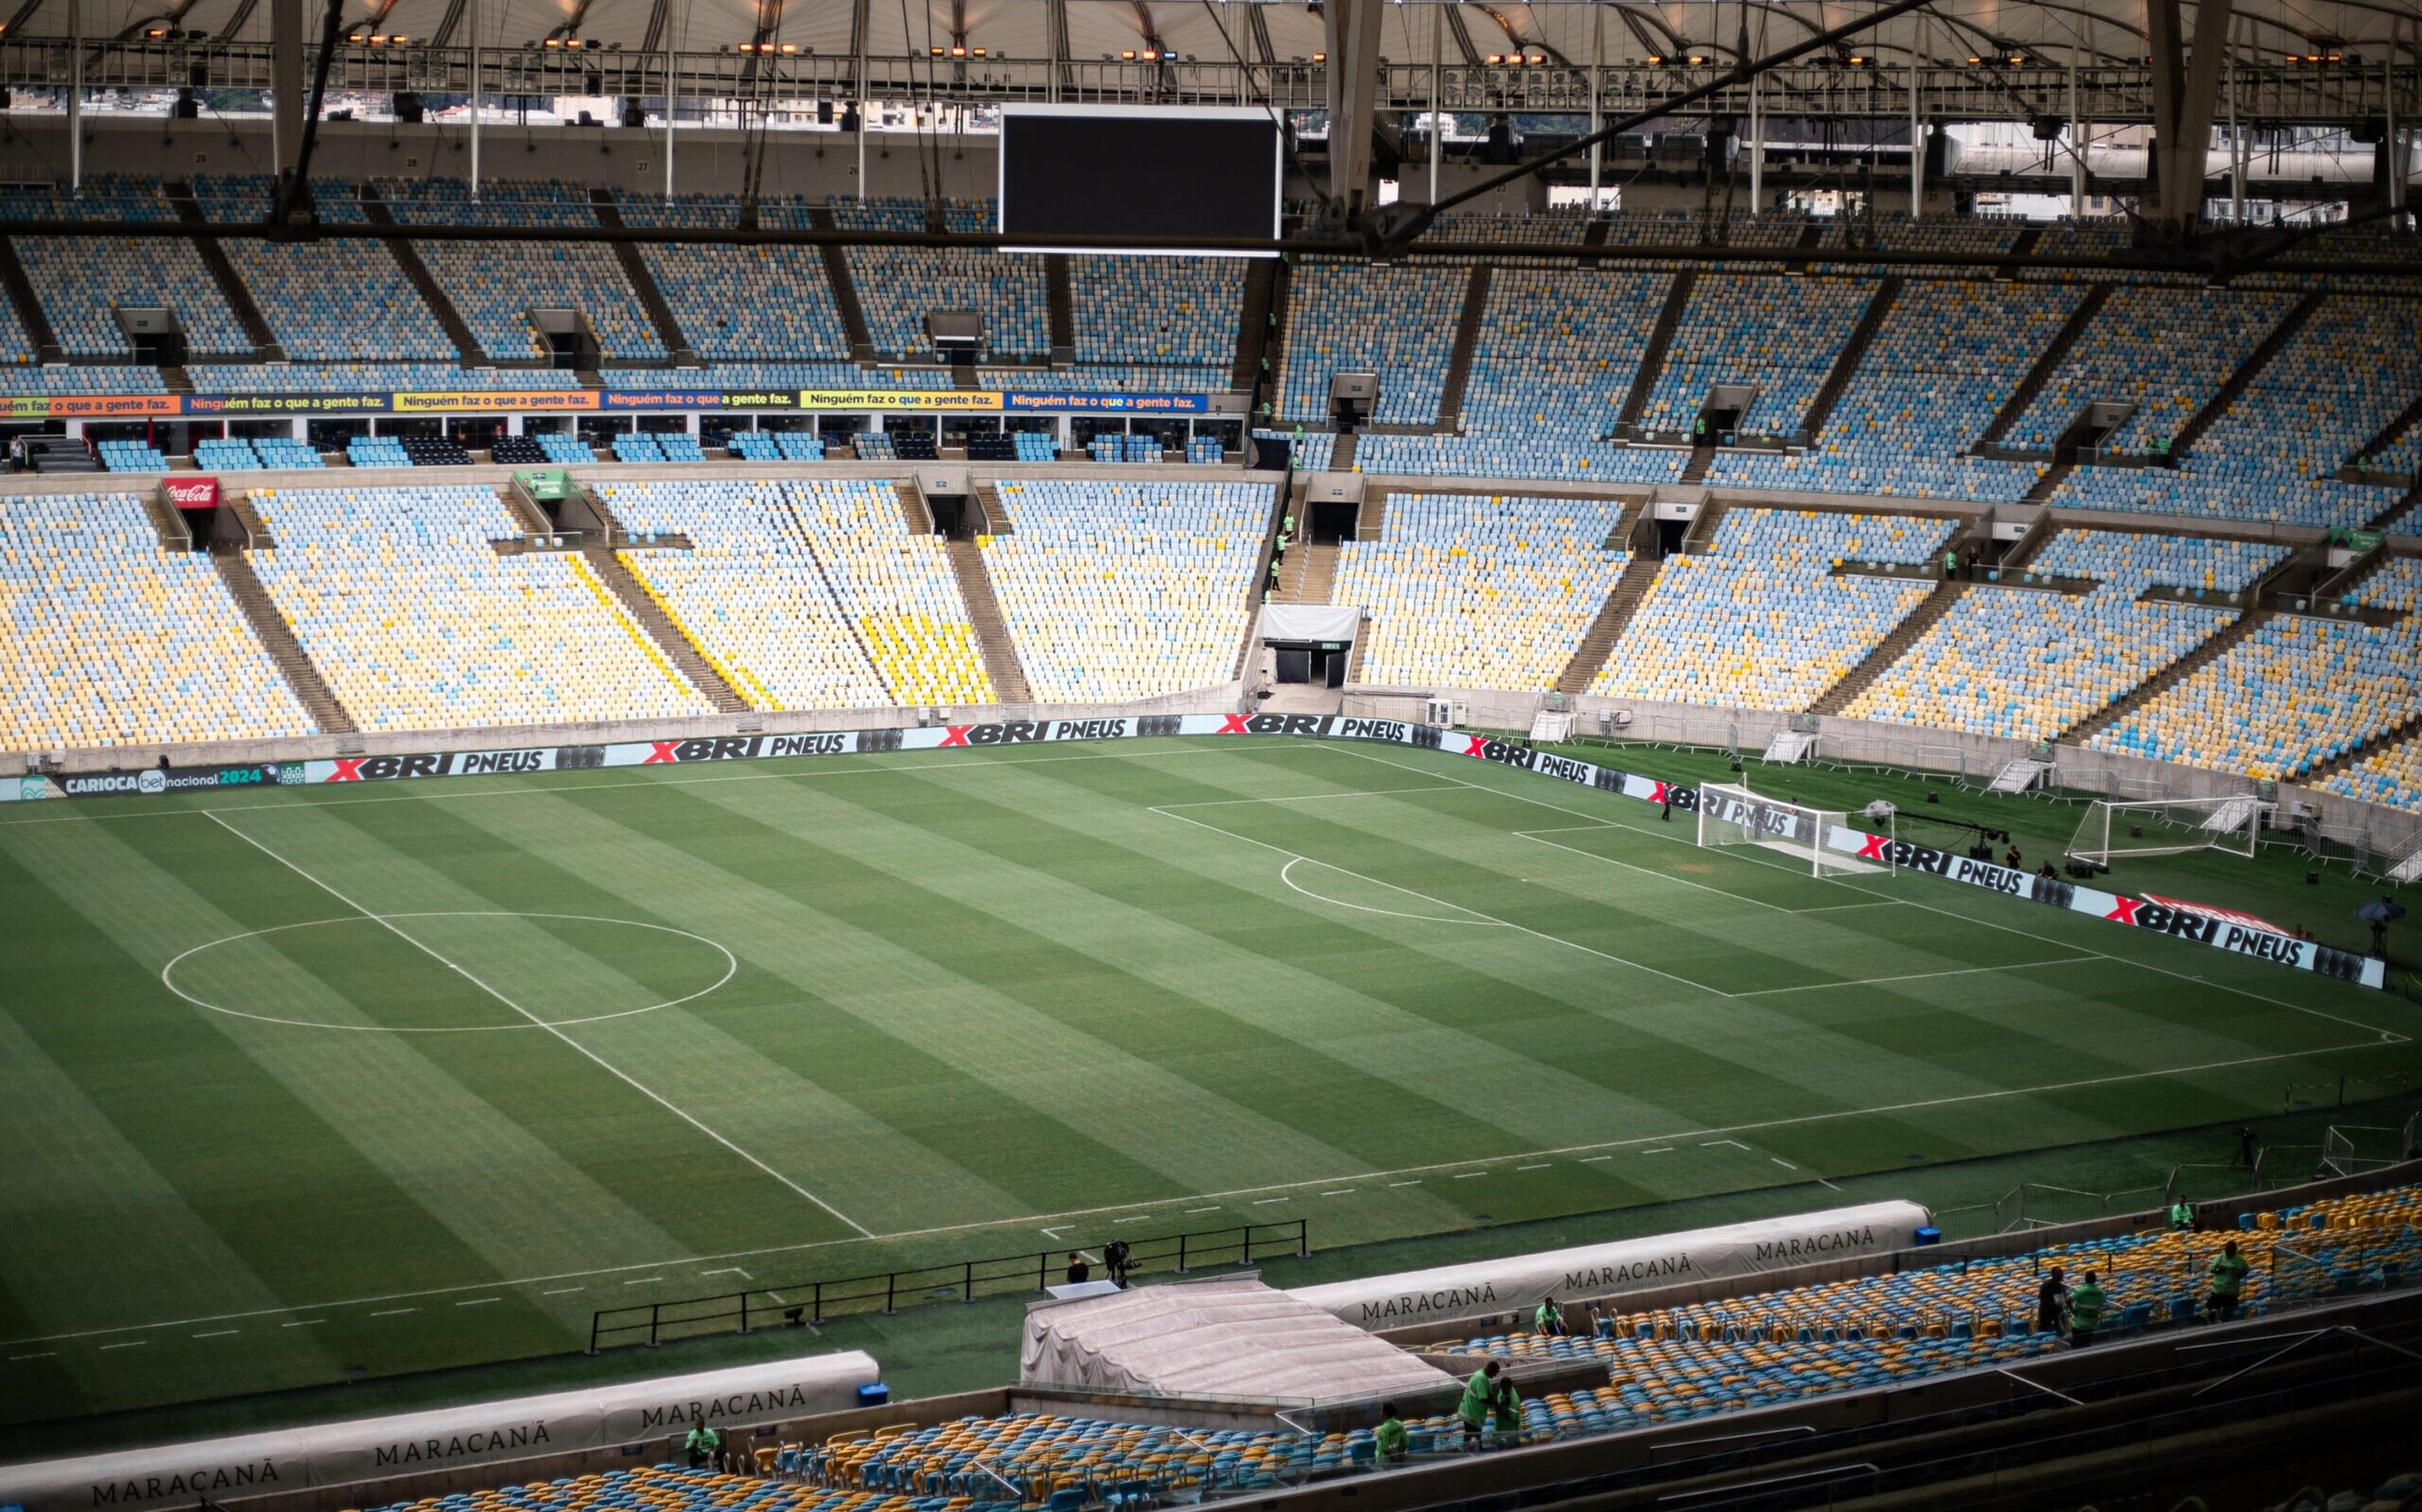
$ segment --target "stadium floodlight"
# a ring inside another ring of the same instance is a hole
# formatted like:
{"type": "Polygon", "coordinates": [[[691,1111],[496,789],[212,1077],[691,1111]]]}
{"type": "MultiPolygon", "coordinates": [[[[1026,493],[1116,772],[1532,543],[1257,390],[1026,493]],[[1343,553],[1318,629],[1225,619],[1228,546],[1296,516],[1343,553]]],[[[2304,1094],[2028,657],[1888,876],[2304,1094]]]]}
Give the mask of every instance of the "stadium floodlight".
{"type": "Polygon", "coordinates": [[[1785,855],[1818,878],[1890,873],[1894,868],[1891,841],[1894,837],[1892,816],[1885,816],[1878,832],[1865,831],[1848,823],[1846,811],[1820,809],[1754,793],[1743,786],[1709,783],[1699,788],[1697,844],[1703,848],[1754,846],[1785,855]],[[1888,843],[1872,855],[1862,855],[1868,833],[1881,833],[1888,843]]]}
{"type": "Polygon", "coordinates": [[[2218,797],[2140,801],[2096,801],[2083,819],[2067,853],[2074,859],[2105,867],[2118,856],[2163,856],[2210,850],[2249,858],[2255,854],[2259,834],[2277,805],[2249,793],[2218,797]]]}

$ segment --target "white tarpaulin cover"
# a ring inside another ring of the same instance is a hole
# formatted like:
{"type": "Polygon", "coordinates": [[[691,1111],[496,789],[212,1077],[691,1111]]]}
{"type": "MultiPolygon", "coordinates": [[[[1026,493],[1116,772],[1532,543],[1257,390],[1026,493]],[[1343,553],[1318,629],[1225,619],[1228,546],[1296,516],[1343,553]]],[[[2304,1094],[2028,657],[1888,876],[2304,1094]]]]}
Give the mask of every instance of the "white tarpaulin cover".
{"type": "Polygon", "coordinates": [[[1133,1288],[1116,1296],[1034,1306],[1028,1315],[1021,1354],[1020,1384],[1067,1386],[1148,1395],[1332,1401],[1452,1388],[1452,1379],[1412,1356],[1251,1277],[1235,1276],[1133,1288]]]}
{"type": "Polygon", "coordinates": [[[1327,643],[1349,643],[1357,639],[1361,614],[1360,607],[1349,605],[1290,603],[1268,603],[1262,607],[1259,632],[1264,641],[1327,643]]]}
{"type": "Polygon", "coordinates": [[[1549,1296],[1566,1302],[1693,1281],[1752,1275],[1760,1271],[1908,1247],[1917,1228],[1931,1223],[1929,1210],[1914,1203],[1892,1201],[1669,1235],[1623,1240],[1296,1289],[1289,1294],[1359,1327],[1378,1330],[1491,1313],[1529,1312],[1549,1296]]]}
{"type": "Polygon", "coordinates": [[[861,1351],[849,1351],[543,1395],[181,1444],[0,1467],[0,1504],[20,1504],[29,1512],[70,1512],[192,1505],[310,1488],[333,1488],[425,1472],[681,1437],[700,1422],[725,1430],[790,1420],[855,1407],[857,1388],[880,1379],[875,1361],[861,1351]]]}

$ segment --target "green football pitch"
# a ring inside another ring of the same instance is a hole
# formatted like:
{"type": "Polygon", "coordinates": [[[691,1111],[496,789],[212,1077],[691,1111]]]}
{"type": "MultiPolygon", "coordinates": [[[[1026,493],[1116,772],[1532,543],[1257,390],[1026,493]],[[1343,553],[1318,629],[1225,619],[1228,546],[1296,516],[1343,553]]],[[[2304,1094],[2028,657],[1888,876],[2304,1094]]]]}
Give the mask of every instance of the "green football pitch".
{"type": "MultiPolygon", "coordinates": [[[[1302,1218],[1319,1248],[1793,1183],[1822,1207],[1820,1179],[2221,1122],[2277,1108],[2283,1085],[2409,1067],[2410,1002],[1911,874],[1818,880],[1767,850],[1698,850],[1683,815],[1451,756],[1340,741],[1173,740],[35,805],[0,817],[0,900],[9,921],[0,1013],[0,1401],[8,1422],[579,1348],[596,1307],[1140,1235],[1302,1218]]],[[[2237,861],[2194,857],[2176,884],[2215,901],[2237,861]]],[[[2078,810],[2039,803],[2038,834],[2065,839],[2078,810]]],[[[1671,752],[1628,764],[1683,776],[1671,752]]]]}

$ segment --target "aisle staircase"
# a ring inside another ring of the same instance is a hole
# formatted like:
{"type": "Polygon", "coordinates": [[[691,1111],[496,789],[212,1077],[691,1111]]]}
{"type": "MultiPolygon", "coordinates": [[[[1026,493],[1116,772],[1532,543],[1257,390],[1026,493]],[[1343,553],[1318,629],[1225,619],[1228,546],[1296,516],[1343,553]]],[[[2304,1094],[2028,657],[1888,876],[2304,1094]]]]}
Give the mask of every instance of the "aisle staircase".
{"type": "Polygon", "coordinates": [[[2114,286],[2098,282],[2088,291],[1975,442],[1974,450],[1980,455],[1988,455],[1988,448],[1998,448],[2010,429],[2022,417],[2099,313],[2114,286]]]}
{"type": "Polygon", "coordinates": [[[604,546],[590,545],[579,553],[596,579],[615,596],[627,615],[649,635],[659,650],[720,713],[747,713],[754,707],[707,661],[682,628],[676,624],[653,594],[635,577],[617,553],[604,546]]]}
{"type": "Polygon", "coordinates": [[[949,540],[946,550],[998,702],[1024,703],[1031,701],[1031,694],[979,546],[973,540],[949,540]]]}
{"type": "Polygon", "coordinates": [[[1569,697],[1586,694],[1663,567],[1663,560],[1634,555],[1601,606],[1577,649],[1556,680],[1555,689],[1569,697]]]}
{"type": "Polygon", "coordinates": [[[1821,715],[1838,715],[1887,671],[1953,607],[1973,584],[1948,579],[1939,582],[1933,590],[1873,649],[1809,707],[1808,712],[1821,715]]]}
{"type": "MultiPolygon", "coordinates": [[[[627,282],[654,328],[674,366],[694,367],[704,366],[679,325],[678,320],[636,243],[619,240],[610,243],[627,282]]],[[[592,211],[600,226],[620,230],[623,226],[612,190],[600,187],[590,190],[592,211]]]]}
{"type": "Polygon", "coordinates": [[[1641,362],[1618,416],[1618,424],[1637,425],[1647,406],[1697,277],[1695,269],[1684,269],[1675,274],[1665,302],[1642,357],[1641,362]]]}
{"type": "Polygon", "coordinates": [[[1900,294],[1904,282],[1898,274],[1884,277],[1838,355],[1802,419],[1801,428],[1812,438],[1820,437],[1842,394],[1847,390],[1880,326],[1900,294]]]}
{"type": "MultiPolygon", "coordinates": [[[[261,364],[286,361],[286,356],[252,293],[227,255],[223,242],[212,237],[196,237],[192,243],[253,348],[248,359],[261,364]]],[[[165,181],[163,189],[181,224],[205,225],[208,219],[193,194],[189,183],[180,179],[165,181]]]]}
{"type": "Polygon", "coordinates": [[[2318,310],[2325,295],[2318,291],[2305,294],[2281,320],[2229,377],[2220,389],[2195,413],[2172,441],[2170,455],[2173,459],[2185,455],[2227,411],[2318,310]]]}
{"type": "MultiPolygon", "coordinates": [[[[854,276],[841,246],[833,242],[821,243],[820,251],[830,292],[845,331],[853,362],[872,362],[876,356],[862,304],[855,287],[854,276]]],[[[829,207],[818,206],[810,209],[810,225],[820,231],[839,229],[829,207]]]]}
{"type": "Polygon", "coordinates": [[[1437,417],[1439,430],[1451,434],[1458,429],[1464,403],[1464,397],[1479,336],[1484,325],[1492,278],[1492,268],[1486,263],[1471,268],[1466,295],[1443,380],[1437,417]]]}
{"type": "MultiPolygon", "coordinates": [[[[491,366],[494,362],[419,255],[416,243],[403,236],[391,236],[382,242],[457,351],[458,362],[464,366],[491,366]]],[[[365,178],[358,185],[361,208],[370,223],[392,227],[398,225],[373,181],[365,178]]]]}
{"type": "Polygon", "coordinates": [[[312,721],[324,734],[356,734],[358,727],[301,645],[259,578],[245,551],[228,549],[212,553],[212,561],[262,646],[312,721]]]}
{"type": "Polygon", "coordinates": [[[1297,542],[1282,563],[1278,587],[1272,596],[1273,602],[1328,604],[1334,588],[1341,548],[1337,544],[1297,542]]]}
{"type": "Polygon", "coordinates": [[[0,236],[0,285],[6,291],[39,363],[48,364],[65,363],[66,355],[8,237],[0,236]]]}

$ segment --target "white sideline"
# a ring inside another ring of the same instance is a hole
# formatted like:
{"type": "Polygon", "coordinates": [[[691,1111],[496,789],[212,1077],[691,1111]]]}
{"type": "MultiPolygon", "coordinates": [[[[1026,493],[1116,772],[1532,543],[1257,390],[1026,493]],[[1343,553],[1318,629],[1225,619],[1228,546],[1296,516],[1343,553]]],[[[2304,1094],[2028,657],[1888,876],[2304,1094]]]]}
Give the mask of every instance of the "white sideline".
{"type": "Polygon", "coordinates": [[[738,1157],[862,1236],[872,1238],[872,1231],[656,1092],[642,1083],[571,1037],[561,1027],[532,1013],[473,973],[411,935],[387,917],[374,913],[331,885],[230,824],[215,811],[203,812],[220,827],[360,914],[374,921],[460,976],[517,1015],[534,1024],[738,1157]]]}

